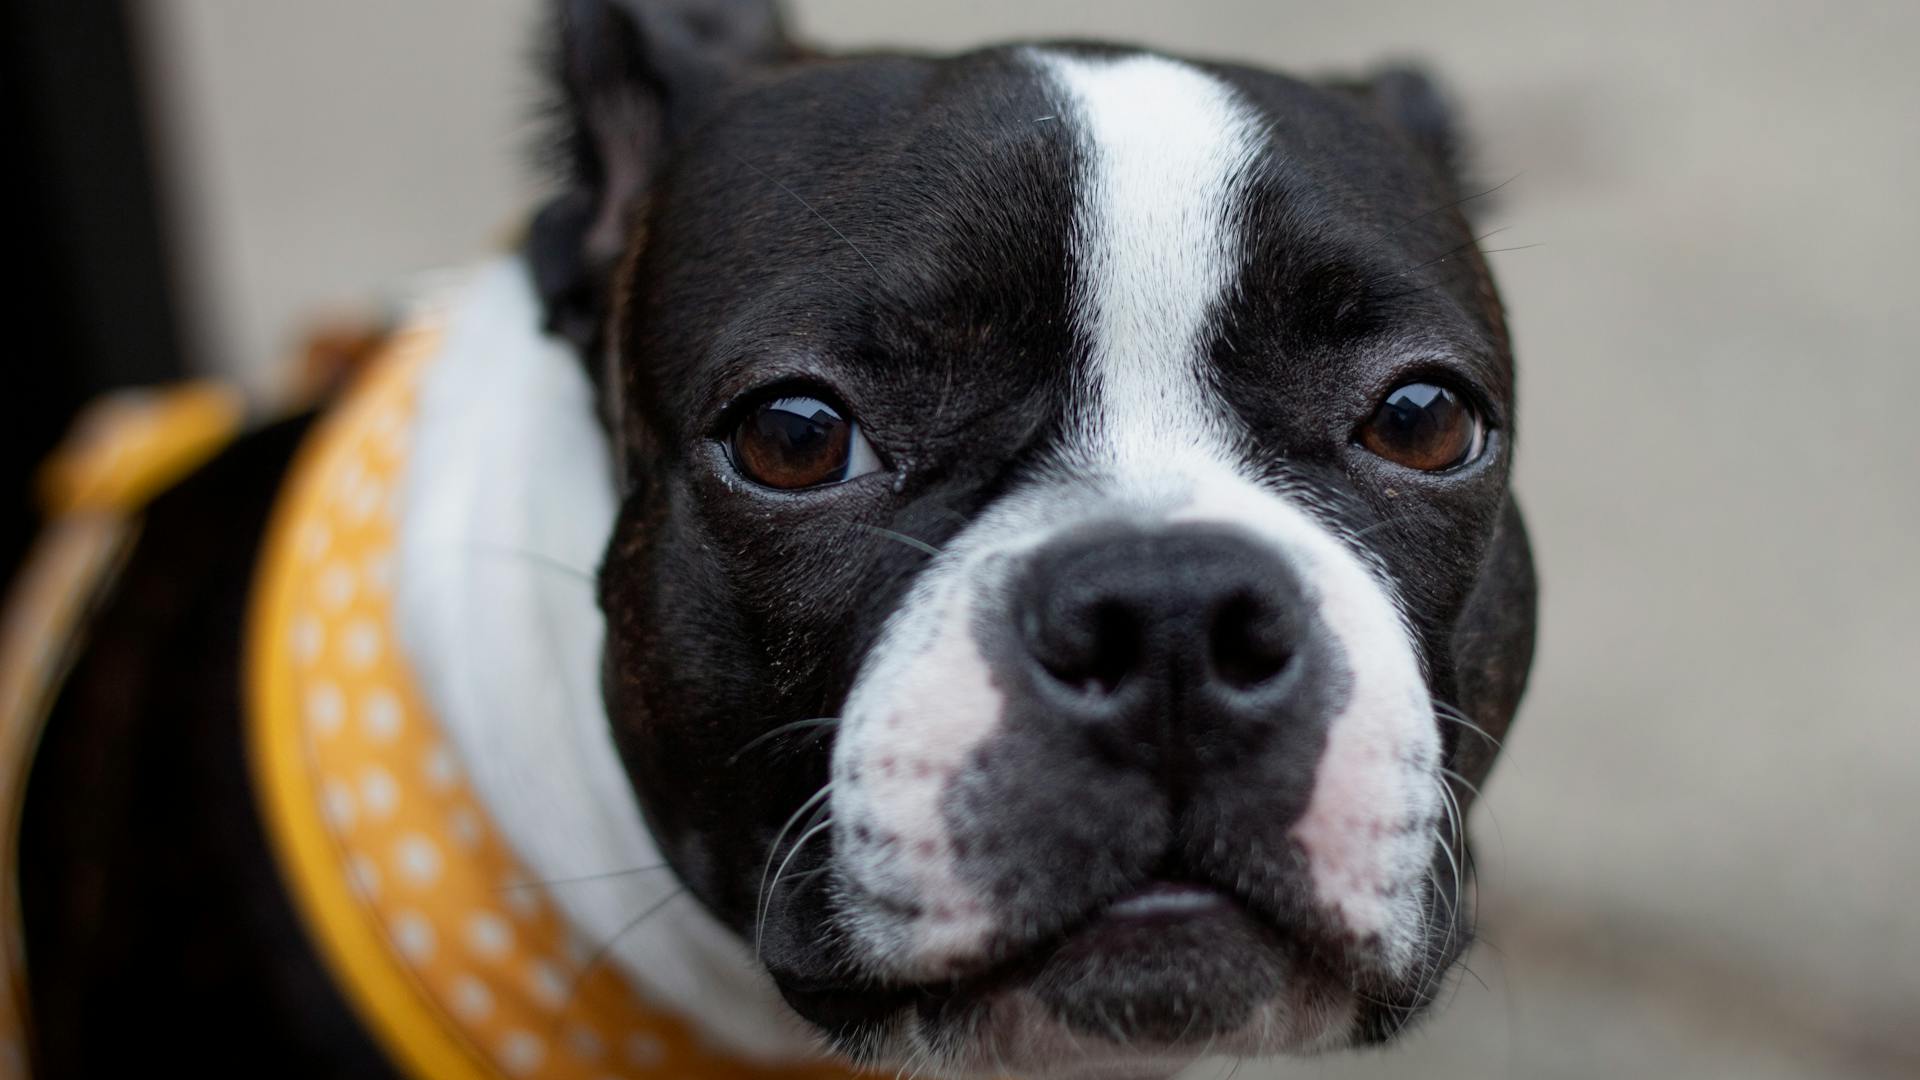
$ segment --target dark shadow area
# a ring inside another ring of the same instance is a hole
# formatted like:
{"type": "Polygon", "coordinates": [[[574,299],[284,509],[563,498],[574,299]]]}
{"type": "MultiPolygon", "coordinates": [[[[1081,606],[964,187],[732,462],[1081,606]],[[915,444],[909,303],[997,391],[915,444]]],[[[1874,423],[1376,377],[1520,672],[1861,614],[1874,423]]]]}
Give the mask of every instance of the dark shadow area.
{"type": "Polygon", "coordinates": [[[8,358],[0,367],[0,580],[9,579],[36,525],[30,489],[33,469],[62,433],[78,405],[110,387],[172,380],[184,372],[180,327],[153,163],[151,135],[141,97],[139,54],[124,0],[12,0],[0,7],[0,122],[12,166],[0,171],[6,185],[9,331],[8,358]]]}

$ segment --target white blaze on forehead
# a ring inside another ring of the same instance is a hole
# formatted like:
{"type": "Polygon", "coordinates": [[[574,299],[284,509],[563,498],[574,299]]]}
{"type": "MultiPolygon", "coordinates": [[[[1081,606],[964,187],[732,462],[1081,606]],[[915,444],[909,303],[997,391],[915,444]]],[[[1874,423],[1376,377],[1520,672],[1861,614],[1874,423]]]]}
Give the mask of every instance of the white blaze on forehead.
{"type": "Polygon", "coordinates": [[[1202,371],[1211,322],[1239,276],[1242,220],[1249,178],[1263,143],[1257,117],[1230,86],[1190,65],[1145,54],[1101,59],[1037,50],[1033,55],[1063,98],[1061,113],[1081,151],[1074,235],[1077,285],[1076,321],[1090,348],[1096,405],[1089,421],[1103,457],[1159,456],[1191,450],[1209,436],[1220,442],[1202,371]]]}

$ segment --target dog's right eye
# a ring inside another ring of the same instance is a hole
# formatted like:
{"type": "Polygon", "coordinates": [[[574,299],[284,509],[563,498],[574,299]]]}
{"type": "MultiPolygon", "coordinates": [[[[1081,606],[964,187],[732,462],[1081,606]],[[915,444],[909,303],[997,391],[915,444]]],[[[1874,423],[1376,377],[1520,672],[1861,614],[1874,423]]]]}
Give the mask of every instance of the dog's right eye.
{"type": "Polygon", "coordinates": [[[728,440],[729,456],[736,469],[753,482],[775,489],[794,490],[844,482],[880,469],[879,458],[854,421],[818,398],[790,396],[767,400],[749,409],[728,440]]]}

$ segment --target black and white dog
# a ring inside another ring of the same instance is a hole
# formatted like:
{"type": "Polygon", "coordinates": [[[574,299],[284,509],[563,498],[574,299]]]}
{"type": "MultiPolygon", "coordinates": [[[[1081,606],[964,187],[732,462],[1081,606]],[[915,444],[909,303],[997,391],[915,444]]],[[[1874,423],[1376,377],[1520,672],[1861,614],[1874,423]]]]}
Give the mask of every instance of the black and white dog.
{"type": "MultiPolygon", "coordinates": [[[[522,257],[479,275],[459,302],[444,364],[425,385],[398,572],[407,640],[490,812],[543,880],[588,880],[551,892],[583,935],[718,1042],[760,1061],[805,1053],[820,1035],[860,1062],[947,1074],[1166,1074],[1203,1055],[1306,1054],[1389,1039],[1429,1004],[1470,937],[1463,816],[1519,703],[1533,646],[1534,590],[1527,540],[1509,488],[1515,407],[1512,355],[1494,285],[1464,217],[1448,118],[1424,79],[1403,71],[1337,85],[1087,43],[1006,47],[951,58],[810,56],[789,45],[771,8],[749,0],[569,0],[560,20],[569,187],[537,217],[522,257]],[[542,560],[448,559],[470,551],[538,551],[542,560]],[[553,569],[597,565],[597,594],[553,569]]],[[[28,807],[23,879],[43,1072],[73,1076],[163,1059],[346,1076],[387,1071],[305,946],[249,811],[234,674],[248,569],[299,424],[255,434],[162,500],[49,728],[28,807]]]]}

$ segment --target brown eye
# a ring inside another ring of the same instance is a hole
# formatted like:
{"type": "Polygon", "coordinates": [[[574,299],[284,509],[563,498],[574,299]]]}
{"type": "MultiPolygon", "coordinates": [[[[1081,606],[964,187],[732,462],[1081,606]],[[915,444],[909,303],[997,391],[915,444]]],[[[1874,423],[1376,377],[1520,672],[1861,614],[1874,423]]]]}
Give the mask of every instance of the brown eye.
{"type": "Polygon", "coordinates": [[[729,442],[730,456],[736,468],[752,481],[771,488],[790,490],[842,482],[879,469],[878,457],[852,421],[819,399],[796,396],[770,400],[753,407],[734,431],[729,442]]]}
{"type": "Polygon", "coordinates": [[[1435,384],[1415,382],[1402,385],[1391,392],[1358,432],[1358,439],[1368,451],[1401,465],[1424,471],[1440,471],[1464,464],[1478,454],[1485,438],[1482,422],[1468,403],[1456,392],[1435,384]]]}

